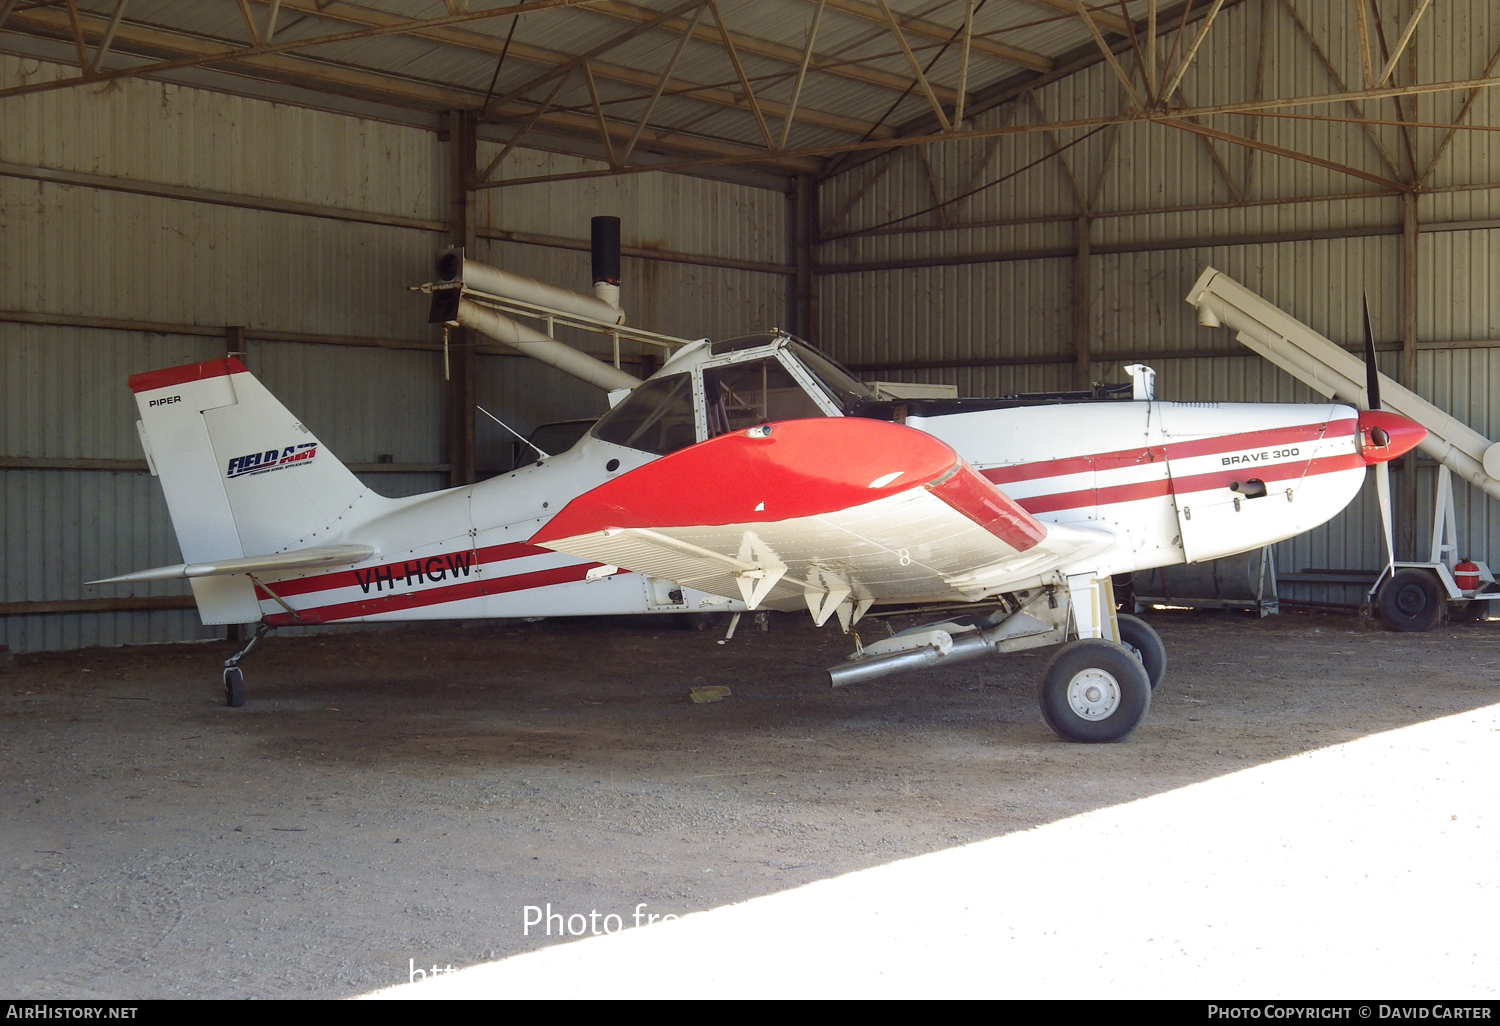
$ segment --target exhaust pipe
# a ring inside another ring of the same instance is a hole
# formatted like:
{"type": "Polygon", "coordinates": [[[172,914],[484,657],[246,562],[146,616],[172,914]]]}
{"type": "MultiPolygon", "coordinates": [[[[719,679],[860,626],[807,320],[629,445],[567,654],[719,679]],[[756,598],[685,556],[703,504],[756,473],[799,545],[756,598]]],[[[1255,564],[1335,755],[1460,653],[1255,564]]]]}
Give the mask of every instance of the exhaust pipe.
{"type": "Polygon", "coordinates": [[[641,383],[639,379],[551,337],[517,322],[499,312],[466,299],[460,299],[453,319],[463,326],[472,329],[603,390],[633,389],[641,383]]]}
{"type": "Polygon", "coordinates": [[[613,216],[596,216],[591,219],[591,265],[594,293],[596,298],[618,312],[621,277],[621,219],[613,216]]]}

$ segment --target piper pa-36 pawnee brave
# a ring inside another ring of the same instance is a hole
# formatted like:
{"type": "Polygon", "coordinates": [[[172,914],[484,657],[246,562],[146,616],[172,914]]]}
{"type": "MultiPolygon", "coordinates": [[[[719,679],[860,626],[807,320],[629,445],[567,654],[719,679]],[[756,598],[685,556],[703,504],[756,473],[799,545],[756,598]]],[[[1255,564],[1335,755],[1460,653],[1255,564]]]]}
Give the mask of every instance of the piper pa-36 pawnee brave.
{"type": "MultiPolygon", "coordinates": [[[[785,332],[688,344],[618,401],[572,449],[480,483],[404,498],[384,498],[364,486],[233,357],[132,376],[148,462],[160,479],[186,563],[112,578],[111,583],[187,578],[204,623],[280,625],[641,613],[807,609],[819,626],[834,619],[853,635],[855,652],[829,672],[835,686],[987,655],[1058,645],[1039,688],[1042,715],[1063,739],[1091,742],[1122,740],[1142,722],[1166,665],[1162,642],[1144,621],[1116,612],[1111,576],[1253,549],[1292,537],[1336,516],[1360,490],[1367,466],[1395,458],[1419,444],[1425,429],[1398,415],[1337,404],[1257,404],[1154,401],[1138,377],[1131,396],[1106,392],[998,399],[883,400],[820,352],[785,332]],[[852,629],[873,605],[993,604],[865,644],[852,629]]],[[[243,703],[242,659],[253,641],[223,671],[229,705],[243,703]]]]}

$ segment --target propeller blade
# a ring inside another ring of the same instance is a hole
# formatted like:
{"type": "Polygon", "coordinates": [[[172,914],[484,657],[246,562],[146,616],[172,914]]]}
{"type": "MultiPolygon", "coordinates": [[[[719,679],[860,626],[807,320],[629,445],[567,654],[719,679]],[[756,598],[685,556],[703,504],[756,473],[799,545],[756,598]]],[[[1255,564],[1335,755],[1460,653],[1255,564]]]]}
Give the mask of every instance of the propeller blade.
{"type": "Polygon", "coordinates": [[[1390,482],[1390,462],[1381,462],[1374,466],[1378,501],[1387,555],[1387,573],[1394,570],[1393,525],[1390,482]]]}
{"type": "Polygon", "coordinates": [[[1382,408],[1379,391],[1379,377],[1369,300],[1367,291],[1364,295],[1364,309],[1365,355],[1367,382],[1367,409],[1378,410],[1382,408]]]}

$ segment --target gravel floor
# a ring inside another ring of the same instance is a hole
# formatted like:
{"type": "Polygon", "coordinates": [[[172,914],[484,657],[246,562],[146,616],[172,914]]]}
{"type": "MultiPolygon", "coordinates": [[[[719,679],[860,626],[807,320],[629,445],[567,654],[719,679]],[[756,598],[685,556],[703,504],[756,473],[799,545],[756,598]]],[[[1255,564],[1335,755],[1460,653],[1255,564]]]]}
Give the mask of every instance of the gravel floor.
{"type": "Polygon", "coordinates": [[[1233,614],[1158,613],[1152,620],[1169,646],[1169,675],[1145,725],[1124,745],[1084,746],[1060,743],[1043,724],[1034,699],[1044,653],[903,676],[833,691],[820,672],[848,652],[845,637],[792,616],[774,616],[765,634],[744,623],[734,639],[642,618],[420,628],[272,639],[246,665],[248,706],[224,708],[216,670],[228,644],[160,646],[21,656],[0,678],[0,970],[16,997],[207,997],[350,996],[408,979],[412,968],[461,967],[553,943],[527,906],[605,926],[607,915],[683,914],[1145,797],[1260,762],[1500,701],[1500,622],[1458,625],[1406,636],[1340,616],[1296,612],[1261,621],[1233,614]],[[717,704],[691,704],[689,689],[725,683],[733,694],[717,704]]]}

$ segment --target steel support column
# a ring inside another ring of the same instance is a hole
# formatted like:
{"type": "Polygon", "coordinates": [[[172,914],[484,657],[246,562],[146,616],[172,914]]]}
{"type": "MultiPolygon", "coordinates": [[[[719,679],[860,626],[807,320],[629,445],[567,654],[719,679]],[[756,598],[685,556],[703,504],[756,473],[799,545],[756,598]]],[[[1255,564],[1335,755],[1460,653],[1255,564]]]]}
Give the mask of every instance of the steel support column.
{"type": "Polygon", "coordinates": [[[791,196],[793,226],[794,268],[792,312],[794,333],[816,345],[819,341],[818,314],[818,276],[817,271],[820,224],[818,197],[819,183],[814,175],[797,176],[791,196]]]}
{"type": "Polygon", "coordinates": [[[1073,281],[1074,329],[1075,346],[1074,386],[1077,390],[1091,388],[1091,336],[1093,327],[1091,277],[1091,218],[1079,217],[1076,222],[1076,246],[1073,281]]]}
{"type": "MultiPolygon", "coordinates": [[[[1419,223],[1418,218],[1418,194],[1409,190],[1402,195],[1402,230],[1400,310],[1401,322],[1401,361],[1398,373],[1400,383],[1413,391],[1417,391],[1417,355],[1418,299],[1417,276],[1419,223]]],[[[1426,555],[1419,550],[1421,534],[1418,525],[1418,505],[1417,458],[1414,450],[1404,458],[1405,471],[1400,488],[1400,504],[1404,509],[1404,515],[1397,520],[1404,527],[1406,559],[1426,559],[1426,555]]]]}
{"type": "MultiPolygon", "coordinates": [[[[446,392],[446,446],[451,487],[475,482],[476,445],[475,440],[475,348],[477,340],[467,328],[449,328],[448,377],[446,392]]],[[[448,169],[450,243],[474,255],[476,244],[476,194],[473,188],[477,174],[476,118],[471,111],[455,111],[449,114],[448,169]]]]}

